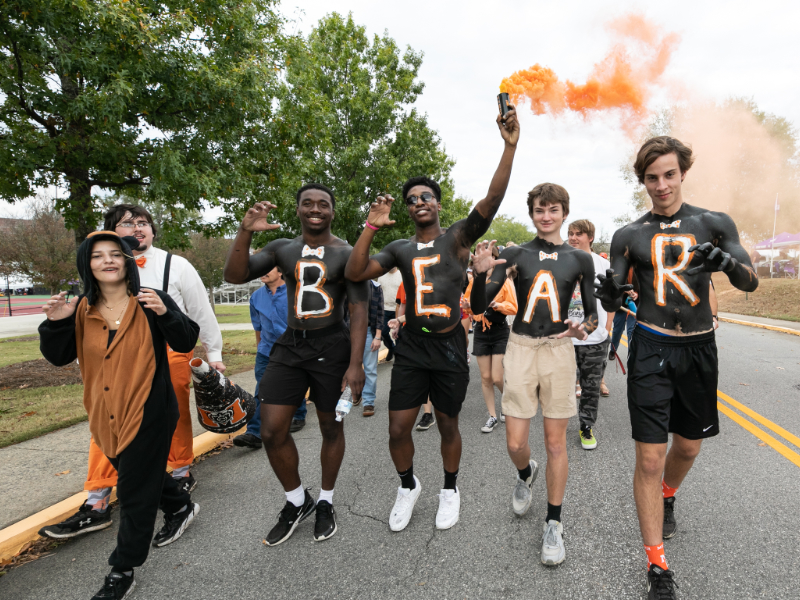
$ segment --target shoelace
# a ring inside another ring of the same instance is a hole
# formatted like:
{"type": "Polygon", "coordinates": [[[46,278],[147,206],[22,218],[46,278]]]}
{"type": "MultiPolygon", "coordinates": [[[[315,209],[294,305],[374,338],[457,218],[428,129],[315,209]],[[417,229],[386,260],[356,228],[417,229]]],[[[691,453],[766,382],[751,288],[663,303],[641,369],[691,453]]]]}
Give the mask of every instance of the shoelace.
{"type": "Polygon", "coordinates": [[[325,503],[318,503],[316,512],[318,518],[332,518],[333,509],[332,505],[325,503]]]}
{"type": "Polygon", "coordinates": [[[79,512],[75,514],[71,517],[67,519],[62,523],[67,524],[73,524],[74,522],[82,520],[86,518],[87,513],[92,512],[92,508],[85,504],[80,507],[79,512]]]}
{"type": "Polygon", "coordinates": [[[671,600],[674,596],[674,589],[679,587],[672,577],[672,572],[668,571],[664,571],[661,575],[656,575],[652,586],[655,588],[656,598],[660,600],[671,600]]]}
{"type": "Polygon", "coordinates": [[[284,507],[281,511],[278,516],[278,522],[290,522],[297,518],[298,514],[302,507],[295,507],[292,503],[287,501],[284,507]]]}
{"type": "Polygon", "coordinates": [[[556,534],[557,530],[557,525],[548,525],[546,532],[545,530],[544,541],[544,546],[554,547],[558,546],[556,534]]]}
{"type": "Polygon", "coordinates": [[[404,511],[411,503],[411,494],[403,494],[400,492],[398,492],[398,496],[396,504],[400,503],[400,506],[397,512],[399,513],[404,511]]]}
{"type": "Polygon", "coordinates": [[[108,574],[105,578],[104,586],[102,591],[112,593],[114,598],[118,597],[116,587],[124,581],[124,575],[112,576],[112,574],[108,574]]]}

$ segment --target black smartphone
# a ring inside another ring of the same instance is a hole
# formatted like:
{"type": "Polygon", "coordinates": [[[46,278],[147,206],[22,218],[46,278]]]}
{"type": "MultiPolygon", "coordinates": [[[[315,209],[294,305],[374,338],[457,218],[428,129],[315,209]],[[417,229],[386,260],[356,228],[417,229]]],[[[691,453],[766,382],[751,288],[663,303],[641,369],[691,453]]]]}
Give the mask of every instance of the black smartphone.
{"type": "Polygon", "coordinates": [[[504,122],[506,118],[506,114],[509,112],[508,103],[509,98],[508,93],[501,93],[497,95],[497,100],[502,122],[504,122]]]}

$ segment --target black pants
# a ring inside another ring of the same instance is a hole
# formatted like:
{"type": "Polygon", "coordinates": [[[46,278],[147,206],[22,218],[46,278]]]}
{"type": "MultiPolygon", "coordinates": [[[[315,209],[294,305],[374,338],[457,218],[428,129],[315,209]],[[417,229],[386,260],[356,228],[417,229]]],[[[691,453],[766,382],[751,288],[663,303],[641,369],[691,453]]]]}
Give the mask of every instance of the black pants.
{"type": "Polygon", "coordinates": [[[117,546],[109,558],[109,564],[119,570],[128,570],[142,565],[148,556],[159,507],[166,513],[174,513],[190,503],[190,495],[182,491],[179,484],[166,470],[171,441],[179,416],[177,404],[174,399],[150,396],[145,405],[142,423],[136,437],[116,458],[108,458],[118,473],[117,491],[120,507],[120,524],[117,539],[117,546]]]}
{"type": "Polygon", "coordinates": [[[390,352],[393,352],[395,345],[395,343],[390,334],[390,329],[388,325],[389,321],[396,318],[396,311],[384,310],[384,323],[382,329],[382,335],[381,340],[390,352]]]}

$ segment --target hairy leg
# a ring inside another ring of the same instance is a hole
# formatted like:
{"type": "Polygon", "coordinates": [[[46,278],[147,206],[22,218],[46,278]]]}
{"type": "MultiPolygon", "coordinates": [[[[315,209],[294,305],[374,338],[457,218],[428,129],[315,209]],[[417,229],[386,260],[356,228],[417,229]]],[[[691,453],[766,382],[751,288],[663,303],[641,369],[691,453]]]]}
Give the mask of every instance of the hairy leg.
{"type": "Polygon", "coordinates": [[[544,433],[547,456],[546,476],[548,496],[548,502],[553,505],[562,505],[568,476],[568,458],[566,444],[566,434],[568,419],[556,419],[544,417],[544,433]]]}
{"type": "Polygon", "coordinates": [[[437,424],[441,438],[441,451],[444,469],[451,473],[456,472],[459,468],[462,449],[462,441],[458,425],[458,416],[451,417],[437,410],[436,411],[437,424]]]}
{"type": "Polygon", "coordinates": [[[285,491],[291,491],[297,489],[301,484],[298,468],[299,458],[296,446],[289,431],[292,419],[297,407],[290,405],[273,405],[261,403],[261,438],[272,468],[285,491]]]}
{"type": "Polygon", "coordinates": [[[636,463],[633,482],[634,494],[642,537],[645,545],[654,546],[661,544],[663,540],[663,500],[661,482],[666,456],[667,444],[649,444],[636,441],[636,463]]]}
{"type": "Polygon", "coordinates": [[[516,417],[506,416],[507,451],[513,463],[518,470],[525,469],[528,465],[530,460],[531,452],[529,444],[529,437],[531,420],[516,417]]]}
{"type": "Polygon", "coordinates": [[[665,464],[663,479],[669,486],[677,489],[682,483],[692,466],[701,449],[702,440],[690,440],[677,434],[673,434],[672,444],[667,454],[665,464]]]}
{"type": "Polygon", "coordinates": [[[389,411],[389,430],[390,438],[389,443],[390,453],[397,472],[403,472],[408,470],[412,466],[415,450],[412,435],[412,431],[420,408],[414,408],[405,410],[389,411]]]}

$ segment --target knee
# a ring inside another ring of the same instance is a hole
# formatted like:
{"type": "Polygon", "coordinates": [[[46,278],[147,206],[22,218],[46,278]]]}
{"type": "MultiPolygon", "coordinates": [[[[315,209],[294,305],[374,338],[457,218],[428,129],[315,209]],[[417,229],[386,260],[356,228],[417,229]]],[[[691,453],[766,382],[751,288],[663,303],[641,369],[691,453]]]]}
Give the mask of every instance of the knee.
{"type": "Polygon", "coordinates": [[[492,386],[494,382],[494,381],[491,375],[481,375],[481,381],[484,386],[492,386]]]}
{"type": "Polygon", "coordinates": [[[410,431],[406,431],[404,427],[397,423],[390,423],[389,430],[390,443],[397,443],[405,440],[411,437],[410,431]]]}
{"type": "Polygon", "coordinates": [[[324,441],[329,442],[335,442],[342,438],[343,438],[343,423],[334,421],[330,422],[321,422],[320,427],[321,435],[324,441]]]}
{"type": "Polygon", "coordinates": [[[444,424],[441,419],[437,419],[440,424],[439,429],[440,435],[443,443],[451,443],[459,439],[460,439],[460,433],[457,425],[449,424],[444,424]]]}
{"type": "Polygon", "coordinates": [[[280,446],[285,440],[286,436],[275,430],[266,423],[262,421],[260,432],[261,439],[264,447],[268,449],[280,446]]]}
{"type": "Polygon", "coordinates": [[[495,385],[498,389],[502,389],[503,383],[503,378],[501,377],[499,378],[495,378],[493,381],[494,387],[495,385]]]}
{"type": "Polygon", "coordinates": [[[566,455],[566,440],[557,438],[553,439],[545,439],[545,448],[549,460],[554,460],[566,455]]]}
{"type": "Polygon", "coordinates": [[[673,450],[682,460],[694,460],[699,455],[701,447],[701,443],[683,443],[679,444],[673,444],[673,450]]]}
{"type": "Polygon", "coordinates": [[[663,472],[664,466],[664,457],[659,454],[651,454],[643,453],[638,457],[637,462],[636,469],[647,477],[660,478],[663,472]]]}
{"type": "Polygon", "coordinates": [[[527,441],[523,440],[517,440],[507,439],[507,449],[510,455],[514,455],[527,452],[528,450],[528,445],[527,441]]]}

